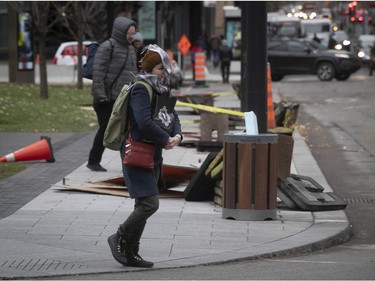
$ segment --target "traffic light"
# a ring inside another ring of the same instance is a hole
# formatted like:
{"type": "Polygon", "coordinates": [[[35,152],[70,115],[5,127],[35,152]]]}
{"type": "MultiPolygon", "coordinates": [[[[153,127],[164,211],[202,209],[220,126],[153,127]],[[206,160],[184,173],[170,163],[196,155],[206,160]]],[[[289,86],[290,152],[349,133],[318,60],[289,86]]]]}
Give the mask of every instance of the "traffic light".
{"type": "Polygon", "coordinates": [[[356,12],[357,2],[355,1],[348,3],[348,14],[350,22],[355,22],[356,20],[356,12]]]}

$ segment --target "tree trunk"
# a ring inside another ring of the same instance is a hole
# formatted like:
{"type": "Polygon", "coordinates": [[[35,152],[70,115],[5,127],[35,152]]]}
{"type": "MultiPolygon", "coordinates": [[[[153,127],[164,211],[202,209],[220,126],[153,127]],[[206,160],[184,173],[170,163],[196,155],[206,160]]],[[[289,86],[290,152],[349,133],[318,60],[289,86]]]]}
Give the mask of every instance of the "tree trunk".
{"type": "Polygon", "coordinates": [[[35,33],[38,39],[38,43],[39,45],[38,50],[40,62],[39,63],[40,71],[39,76],[40,74],[40,98],[45,99],[49,99],[48,90],[47,72],[46,61],[45,47],[46,43],[46,35],[49,28],[47,23],[48,15],[50,11],[50,1],[40,2],[34,1],[36,2],[32,2],[31,8],[34,21],[35,33]]]}
{"type": "Polygon", "coordinates": [[[39,34],[39,45],[40,71],[40,98],[44,99],[48,99],[49,98],[48,89],[47,70],[47,65],[45,51],[45,41],[46,39],[44,34],[39,34]]]}
{"type": "Polygon", "coordinates": [[[83,85],[82,70],[82,57],[83,53],[82,46],[83,48],[82,39],[79,39],[78,42],[78,52],[77,57],[78,55],[77,68],[77,89],[83,89],[83,85]]]}

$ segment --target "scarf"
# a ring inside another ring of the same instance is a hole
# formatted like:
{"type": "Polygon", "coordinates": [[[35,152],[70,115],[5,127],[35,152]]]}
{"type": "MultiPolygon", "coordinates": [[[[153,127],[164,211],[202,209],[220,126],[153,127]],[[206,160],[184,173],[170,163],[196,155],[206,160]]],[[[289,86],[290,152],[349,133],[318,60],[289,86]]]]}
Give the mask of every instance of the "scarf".
{"type": "Polygon", "coordinates": [[[170,75],[166,72],[164,73],[164,77],[161,79],[158,78],[157,75],[148,73],[143,70],[142,70],[134,77],[134,82],[141,81],[143,81],[149,84],[156,91],[162,95],[169,95],[170,93],[169,85],[170,83],[170,75]]]}

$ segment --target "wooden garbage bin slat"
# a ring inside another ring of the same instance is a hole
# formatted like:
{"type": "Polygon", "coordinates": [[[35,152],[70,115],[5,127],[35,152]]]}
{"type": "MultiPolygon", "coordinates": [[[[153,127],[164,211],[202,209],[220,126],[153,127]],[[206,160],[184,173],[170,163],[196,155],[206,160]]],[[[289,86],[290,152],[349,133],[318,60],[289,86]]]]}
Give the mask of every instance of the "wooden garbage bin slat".
{"type": "Polygon", "coordinates": [[[268,186],[268,144],[256,144],[255,155],[255,183],[254,190],[251,195],[255,195],[255,198],[252,198],[253,208],[260,210],[267,209],[268,202],[267,198],[268,194],[267,184],[268,186]]]}
{"type": "Polygon", "coordinates": [[[223,178],[225,186],[229,187],[223,190],[223,206],[227,208],[236,208],[236,192],[237,186],[236,188],[237,183],[236,179],[237,175],[236,168],[237,164],[236,163],[236,143],[224,143],[224,154],[223,158],[225,170],[223,170],[223,178]]]}
{"type": "Polygon", "coordinates": [[[268,183],[269,181],[268,188],[268,209],[276,209],[277,207],[277,180],[278,166],[277,168],[278,160],[278,144],[276,143],[274,144],[270,144],[269,147],[269,162],[268,183]]]}
{"type": "Polygon", "coordinates": [[[237,170],[238,176],[238,204],[237,209],[251,209],[252,206],[251,201],[252,177],[252,173],[253,149],[251,144],[238,144],[238,172],[237,170]]]}

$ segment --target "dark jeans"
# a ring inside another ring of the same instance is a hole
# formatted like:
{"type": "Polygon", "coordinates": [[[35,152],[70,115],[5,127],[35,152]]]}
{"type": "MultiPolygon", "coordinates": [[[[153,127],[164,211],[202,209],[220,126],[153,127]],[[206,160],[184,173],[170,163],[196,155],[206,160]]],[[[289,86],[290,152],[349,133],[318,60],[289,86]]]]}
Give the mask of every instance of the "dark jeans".
{"type": "Polygon", "coordinates": [[[223,82],[224,83],[229,82],[230,66],[230,62],[223,62],[222,60],[221,65],[221,71],[223,82]]]}
{"type": "Polygon", "coordinates": [[[128,243],[130,245],[134,247],[138,247],[143,232],[148,218],[152,216],[159,208],[159,195],[155,195],[150,197],[136,198],[135,201],[134,209],[133,211],[122,225],[120,225],[120,233],[124,236],[128,243]]]}
{"type": "MultiPolygon", "coordinates": [[[[131,213],[125,221],[119,228],[119,233],[124,236],[130,246],[135,247],[139,247],[139,243],[145,227],[148,218],[152,216],[159,208],[159,195],[154,195],[149,197],[136,198],[133,212],[131,213]]],[[[156,166],[154,169],[156,181],[158,181],[160,176],[161,166],[156,166]]]]}
{"type": "Polygon", "coordinates": [[[103,153],[105,148],[103,145],[104,134],[110,117],[111,115],[112,109],[114,102],[109,103],[94,103],[93,106],[97,116],[99,128],[94,139],[92,147],[90,151],[88,162],[89,165],[98,164],[101,162],[103,153]]]}

